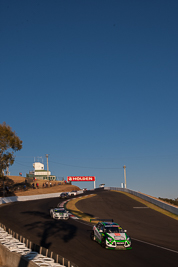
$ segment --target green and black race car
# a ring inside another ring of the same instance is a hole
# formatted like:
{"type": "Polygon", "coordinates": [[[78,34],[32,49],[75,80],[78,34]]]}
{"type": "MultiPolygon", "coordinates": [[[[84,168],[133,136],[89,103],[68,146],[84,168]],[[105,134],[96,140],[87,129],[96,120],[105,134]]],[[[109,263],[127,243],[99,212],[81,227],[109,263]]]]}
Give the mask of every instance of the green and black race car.
{"type": "Polygon", "coordinates": [[[112,249],[131,249],[131,238],[125,233],[128,231],[124,230],[123,229],[123,228],[116,223],[107,221],[99,221],[94,227],[93,225],[93,229],[91,233],[91,239],[100,243],[103,248],[112,249]]]}

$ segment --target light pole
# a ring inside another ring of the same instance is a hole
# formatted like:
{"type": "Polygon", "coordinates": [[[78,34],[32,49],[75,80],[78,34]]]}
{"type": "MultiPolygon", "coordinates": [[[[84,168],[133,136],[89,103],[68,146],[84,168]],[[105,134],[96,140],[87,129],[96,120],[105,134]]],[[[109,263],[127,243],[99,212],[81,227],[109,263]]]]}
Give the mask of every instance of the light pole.
{"type": "Polygon", "coordinates": [[[48,179],[48,158],[49,154],[46,154],[47,162],[47,181],[48,179]]]}
{"type": "Polygon", "coordinates": [[[124,170],[124,176],[125,184],[125,188],[127,188],[126,183],[126,166],[125,165],[123,166],[124,170]]]}

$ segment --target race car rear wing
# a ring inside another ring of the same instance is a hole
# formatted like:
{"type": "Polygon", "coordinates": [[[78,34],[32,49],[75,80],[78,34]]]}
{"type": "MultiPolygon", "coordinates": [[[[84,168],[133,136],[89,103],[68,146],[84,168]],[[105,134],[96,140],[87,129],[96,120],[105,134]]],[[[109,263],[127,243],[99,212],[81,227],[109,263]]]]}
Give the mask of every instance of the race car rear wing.
{"type": "Polygon", "coordinates": [[[103,222],[101,221],[106,222],[113,222],[113,219],[100,219],[96,218],[94,219],[90,219],[90,223],[92,221],[100,221],[103,222]]]}

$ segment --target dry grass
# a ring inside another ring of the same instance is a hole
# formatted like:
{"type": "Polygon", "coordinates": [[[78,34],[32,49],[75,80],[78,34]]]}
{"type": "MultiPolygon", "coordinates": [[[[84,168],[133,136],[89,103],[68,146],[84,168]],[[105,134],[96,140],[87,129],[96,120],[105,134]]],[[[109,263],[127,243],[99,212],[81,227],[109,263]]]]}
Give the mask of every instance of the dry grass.
{"type": "MultiPolygon", "coordinates": [[[[14,195],[19,196],[34,195],[45,194],[61,192],[69,192],[73,190],[80,190],[80,188],[76,186],[67,184],[58,185],[58,181],[56,181],[56,185],[54,186],[55,181],[51,182],[53,186],[51,187],[49,187],[43,188],[43,183],[46,182],[46,181],[38,179],[39,180],[34,181],[34,184],[38,183],[39,185],[39,189],[35,188],[37,189],[29,188],[29,189],[25,191],[21,189],[14,192],[14,195]]],[[[5,182],[5,184],[9,186],[19,184],[24,183],[26,178],[25,177],[17,176],[8,176],[8,178],[5,182]]],[[[1,190],[2,188],[2,180],[0,184],[1,190]]],[[[32,181],[31,185],[33,183],[32,181]]],[[[49,185],[49,180],[48,183],[49,185]]],[[[6,195],[7,197],[7,194],[6,195]]]]}
{"type": "Polygon", "coordinates": [[[10,179],[13,180],[14,183],[20,183],[25,182],[26,177],[25,179],[25,177],[17,176],[6,176],[10,179]]]}
{"type": "Polygon", "coordinates": [[[84,213],[77,209],[75,205],[78,201],[88,198],[96,196],[96,194],[91,194],[93,195],[88,195],[78,198],[73,199],[68,202],[67,201],[66,207],[69,211],[77,217],[78,217],[82,220],[89,222],[91,221],[89,220],[94,218],[84,213]]]}

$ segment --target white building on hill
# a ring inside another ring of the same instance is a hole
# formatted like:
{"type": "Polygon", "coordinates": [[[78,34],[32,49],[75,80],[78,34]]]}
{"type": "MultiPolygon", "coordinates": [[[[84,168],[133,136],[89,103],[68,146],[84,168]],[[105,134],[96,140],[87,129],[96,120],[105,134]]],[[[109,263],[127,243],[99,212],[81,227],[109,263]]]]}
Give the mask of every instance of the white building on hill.
{"type": "Polygon", "coordinates": [[[46,170],[44,170],[44,164],[43,164],[39,162],[35,162],[34,164],[33,162],[33,166],[34,170],[29,172],[29,174],[26,174],[27,179],[28,178],[32,177],[33,178],[45,180],[56,180],[56,176],[52,175],[51,176],[51,172],[46,170]]]}

